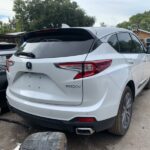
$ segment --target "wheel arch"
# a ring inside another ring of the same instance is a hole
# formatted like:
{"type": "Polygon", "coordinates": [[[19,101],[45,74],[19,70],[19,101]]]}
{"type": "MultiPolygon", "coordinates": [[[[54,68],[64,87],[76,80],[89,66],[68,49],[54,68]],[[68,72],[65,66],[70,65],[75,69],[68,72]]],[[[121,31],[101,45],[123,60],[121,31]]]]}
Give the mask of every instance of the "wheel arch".
{"type": "Polygon", "coordinates": [[[134,97],[132,98],[135,98],[135,85],[133,80],[130,80],[127,84],[126,86],[130,87],[130,88],[132,92],[134,97]]]}

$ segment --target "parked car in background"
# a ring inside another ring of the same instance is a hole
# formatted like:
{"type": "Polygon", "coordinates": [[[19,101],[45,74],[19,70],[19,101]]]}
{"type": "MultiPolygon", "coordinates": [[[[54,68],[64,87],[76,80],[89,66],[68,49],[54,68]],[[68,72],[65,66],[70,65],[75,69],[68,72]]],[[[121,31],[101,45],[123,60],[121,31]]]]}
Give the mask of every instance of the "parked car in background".
{"type": "Polygon", "coordinates": [[[1,112],[7,108],[6,95],[6,90],[8,83],[7,85],[6,69],[6,60],[9,59],[16,50],[16,44],[8,43],[4,42],[0,42],[0,112],[1,112]]]}
{"type": "Polygon", "coordinates": [[[47,127],[58,130],[66,130],[77,134],[88,135],[107,129],[112,133],[119,135],[124,135],[127,131],[130,125],[132,114],[132,108],[135,97],[140,93],[145,86],[150,87],[150,57],[142,43],[134,33],[126,29],[114,28],[98,28],[91,27],[87,28],[78,28],[56,29],[33,32],[26,35],[26,41],[13,56],[9,59],[7,75],[9,83],[7,90],[7,96],[10,107],[16,112],[35,123],[47,127]]]}

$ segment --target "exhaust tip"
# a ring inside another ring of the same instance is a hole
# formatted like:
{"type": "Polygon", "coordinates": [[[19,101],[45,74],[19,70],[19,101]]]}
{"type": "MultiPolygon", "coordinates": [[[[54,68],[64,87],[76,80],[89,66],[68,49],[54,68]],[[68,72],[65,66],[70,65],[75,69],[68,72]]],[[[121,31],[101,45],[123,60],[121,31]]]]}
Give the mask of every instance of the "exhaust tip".
{"type": "Polygon", "coordinates": [[[76,134],[79,135],[92,135],[95,131],[91,128],[76,128],[76,134]]]}

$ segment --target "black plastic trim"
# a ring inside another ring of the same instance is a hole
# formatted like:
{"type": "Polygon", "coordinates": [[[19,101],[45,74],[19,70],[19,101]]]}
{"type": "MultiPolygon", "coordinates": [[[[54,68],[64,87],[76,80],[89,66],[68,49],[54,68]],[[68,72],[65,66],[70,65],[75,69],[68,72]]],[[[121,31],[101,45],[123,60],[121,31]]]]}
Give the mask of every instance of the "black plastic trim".
{"type": "Polygon", "coordinates": [[[57,120],[53,119],[46,118],[37,116],[27,113],[24,112],[14,108],[13,107],[9,105],[10,109],[14,112],[15,112],[21,116],[26,119],[30,122],[42,127],[44,127],[46,128],[55,130],[60,131],[74,132],[75,134],[75,129],[78,128],[91,128],[96,132],[102,131],[111,128],[115,120],[115,117],[102,121],[100,121],[92,123],[78,123],[70,121],[57,120]]]}

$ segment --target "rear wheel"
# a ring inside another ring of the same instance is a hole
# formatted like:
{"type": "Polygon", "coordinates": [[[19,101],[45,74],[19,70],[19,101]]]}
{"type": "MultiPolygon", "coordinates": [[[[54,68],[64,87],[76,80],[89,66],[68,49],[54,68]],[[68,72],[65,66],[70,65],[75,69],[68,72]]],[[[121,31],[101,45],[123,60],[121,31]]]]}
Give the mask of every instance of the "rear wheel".
{"type": "Polygon", "coordinates": [[[121,135],[121,136],[125,135],[130,125],[132,114],[133,98],[133,94],[130,88],[130,87],[127,86],[125,89],[123,94],[122,97],[119,109],[118,114],[115,120],[115,122],[111,129],[109,129],[109,133],[110,132],[117,135],[121,135]]]}

